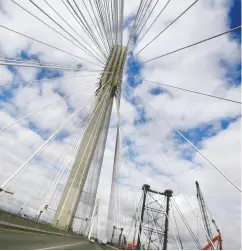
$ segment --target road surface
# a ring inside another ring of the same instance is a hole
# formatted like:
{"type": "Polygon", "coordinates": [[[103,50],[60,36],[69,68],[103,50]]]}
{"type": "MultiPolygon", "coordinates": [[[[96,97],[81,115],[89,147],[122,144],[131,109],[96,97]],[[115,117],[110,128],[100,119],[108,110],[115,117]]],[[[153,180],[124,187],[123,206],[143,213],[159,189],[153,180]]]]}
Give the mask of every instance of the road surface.
{"type": "Polygon", "coordinates": [[[65,249],[68,250],[83,250],[81,249],[90,250],[99,250],[104,248],[104,246],[99,245],[95,243],[92,243],[82,237],[72,237],[64,236],[52,235],[41,233],[37,233],[25,231],[8,229],[0,228],[0,250],[37,250],[35,249],[50,250],[54,249],[61,250],[65,249]]]}

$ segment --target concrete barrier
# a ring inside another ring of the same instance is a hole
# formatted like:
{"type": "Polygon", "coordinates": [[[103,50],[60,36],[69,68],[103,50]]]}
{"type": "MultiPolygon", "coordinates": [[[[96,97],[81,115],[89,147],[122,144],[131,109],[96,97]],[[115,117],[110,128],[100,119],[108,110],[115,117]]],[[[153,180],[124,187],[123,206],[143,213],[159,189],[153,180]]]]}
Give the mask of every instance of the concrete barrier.
{"type": "Polygon", "coordinates": [[[47,224],[39,223],[31,219],[28,219],[23,217],[19,215],[14,214],[4,211],[0,209],[0,221],[6,223],[10,223],[10,224],[19,226],[31,229],[34,229],[47,232],[59,233],[60,234],[70,235],[72,233],[59,229],[47,224]]]}

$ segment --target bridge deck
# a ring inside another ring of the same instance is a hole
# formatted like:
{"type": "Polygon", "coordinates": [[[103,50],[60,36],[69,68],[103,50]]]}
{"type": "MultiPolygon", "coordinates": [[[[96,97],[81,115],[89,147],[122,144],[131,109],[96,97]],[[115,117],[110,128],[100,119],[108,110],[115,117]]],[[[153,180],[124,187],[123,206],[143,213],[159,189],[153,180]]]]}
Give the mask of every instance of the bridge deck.
{"type": "Polygon", "coordinates": [[[96,243],[92,243],[83,237],[79,237],[61,236],[46,234],[20,230],[16,230],[5,228],[0,228],[0,250],[36,250],[34,249],[50,250],[54,249],[61,250],[65,249],[68,250],[96,250],[105,249],[107,248],[96,243]]]}

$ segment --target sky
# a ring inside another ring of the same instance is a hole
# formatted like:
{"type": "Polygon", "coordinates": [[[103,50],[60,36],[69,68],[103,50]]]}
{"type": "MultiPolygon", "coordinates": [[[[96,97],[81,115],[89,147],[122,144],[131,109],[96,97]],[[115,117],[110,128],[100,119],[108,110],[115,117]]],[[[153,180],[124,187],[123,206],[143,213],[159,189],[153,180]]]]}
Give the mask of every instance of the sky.
{"type": "MultiPolygon", "coordinates": [[[[146,36],[136,45],[137,38],[134,39],[134,48],[128,56],[124,71],[120,112],[120,123],[121,151],[115,176],[115,189],[111,191],[116,203],[113,213],[121,217],[109,216],[109,221],[116,221],[127,230],[141,194],[142,183],[150,183],[155,190],[163,191],[168,188],[173,190],[175,199],[194,231],[198,232],[201,243],[206,244],[205,236],[182,193],[186,195],[198,215],[199,209],[196,198],[195,181],[198,180],[210,209],[223,235],[225,249],[241,249],[241,204],[240,193],[165,122],[164,118],[168,121],[188,139],[220,170],[224,173],[240,187],[241,165],[241,110],[238,104],[223,101],[161,86],[152,82],[142,81],[139,78],[219,96],[237,101],[241,100],[240,88],[241,82],[240,31],[234,32],[169,56],[143,64],[142,62],[219,33],[241,24],[240,0],[201,0],[181,18],[138,55],[133,56],[138,52],[176,17],[194,1],[188,0],[172,0],[146,36]],[[174,182],[172,173],[179,183],[180,187],[174,182]]],[[[0,66],[0,129],[40,109],[40,111],[5,129],[0,131],[0,184],[4,183],[66,120],[75,111],[83,106],[78,115],[68,123],[62,131],[7,185],[5,189],[17,191],[13,196],[1,194],[1,207],[17,212],[36,184],[40,184],[27,204],[24,212],[34,217],[48,194],[48,189],[64,167],[67,176],[92,109],[93,101],[87,103],[89,97],[93,97],[100,72],[102,68],[96,65],[101,63],[78,47],[76,41],[26,0],[20,0],[16,2],[46,22],[77,45],[75,45],[46,26],[11,1],[0,1],[0,25],[8,27],[62,49],[81,58],[78,58],[13,33],[0,27],[0,57],[24,59],[75,67],[76,71],[55,70],[27,67],[0,66]]],[[[97,192],[100,203],[99,219],[102,238],[106,231],[118,116],[116,103],[114,102],[102,167],[97,164],[98,160],[93,161],[87,183],[84,190],[95,191],[100,169],[102,168],[97,192]]],[[[80,36],[89,41],[90,48],[96,48],[62,3],[54,9],[66,19],[72,29],[42,0],[39,4],[76,38],[80,36]]],[[[123,44],[127,43],[139,2],[124,0],[124,30],[123,44]]],[[[188,249],[195,248],[193,240],[188,234],[181,220],[177,221],[183,234],[184,246],[188,249]]],[[[152,22],[167,1],[159,1],[146,27],[152,22]]],[[[55,209],[63,187],[59,186],[51,204],[55,209]]],[[[176,249],[173,238],[169,242],[170,248],[176,249]]],[[[49,5],[55,6],[54,1],[48,0],[49,5]]],[[[108,222],[109,232],[113,223],[108,222]]],[[[65,184],[65,180],[59,180],[60,184],[65,184]]]]}

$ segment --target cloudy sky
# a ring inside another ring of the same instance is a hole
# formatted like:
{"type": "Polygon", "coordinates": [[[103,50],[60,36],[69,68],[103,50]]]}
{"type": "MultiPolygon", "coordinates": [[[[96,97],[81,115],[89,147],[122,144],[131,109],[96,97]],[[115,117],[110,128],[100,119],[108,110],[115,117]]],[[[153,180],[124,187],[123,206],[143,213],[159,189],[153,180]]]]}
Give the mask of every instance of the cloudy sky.
{"type": "MultiPolygon", "coordinates": [[[[193,230],[198,235],[202,246],[206,243],[205,235],[183,194],[185,194],[196,213],[200,215],[196,196],[195,181],[198,180],[210,210],[222,233],[226,249],[240,249],[241,223],[240,192],[227,181],[224,177],[169,126],[166,120],[186,137],[221,171],[240,187],[241,125],[241,112],[239,104],[220,100],[162,86],[153,82],[175,86],[238,101],[240,100],[241,71],[240,46],[240,32],[234,32],[174,54],[143,64],[148,60],[228,30],[240,24],[240,0],[200,0],[175,23],[142,51],[143,47],[148,43],[195,1],[189,0],[171,0],[164,11],[141,41],[139,40],[168,1],[160,0],[155,7],[140,36],[134,39],[134,44],[125,64],[120,109],[120,157],[117,164],[114,189],[112,195],[115,199],[115,213],[121,218],[111,217],[109,231],[115,223],[127,229],[141,195],[141,184],[148,183],[156,190],[163,191],[168,188],[173,190],[175,199],[193,230]],[[174,176],[179,185],[173,180],[174,176]]],[[[83,132],[88,121],[94,103],[93,99],[104,60],[94,41],[87,35],[65,6],[66,1],[38,1],[38,5],[48,13],[57,23],[50,19],[28,0],[0,0],[0,62],[9,59],[39,62],[57,65],[61,68],[73,68],[68,70],[31,67],[7,66],[0,65],[0,181],[1,185],[38,150],[50,136],[57,131],[76,110],[81,110],[48,145],[6,185],[5,189],[14,191],[14,196],[1,193],[1,207],[9,210],[18,211],[26,200],[36,184],[40,183],[25,207],[25,213],[35,216],[46,197],[51,185],[63,171],[65,175],[57,182],[64,184],[83,132]],[[11,29],[48,44],[42,44],[6,29],[11,29]],[[88,41],[84,50],[77,41],[88,41]],[[31,16],[28,11],[37,17],[31,16]]],[[[103,238],[106,230],[118,117],[116,103],[114,103],[98,189],[100,226],[103,238]]],[[[124,18],[123,45],[127,44],[140,1],[124,1],[124,18]]],[[[177,219],[184,243],[184,248],[197,248],[182,221],[177,219]]],[[[93,180],[97,181],[98,172],[93,163],[92,172],[86,185],[86,189],[92,190],[93,180]]],[[[57,193],[52,205],[55,209],[63,187],[56,187],[57,193]]],[[[86,16],[88,15],[81,0],[77,0],[86,16]]],[[[171,233],[170,248],[176,248],[171,233]]],[[[147,16],[156,2],[152,1],[147,16]]],[[[95,30],[95,26],[90,24],[91,29],[95,30]]]]}

